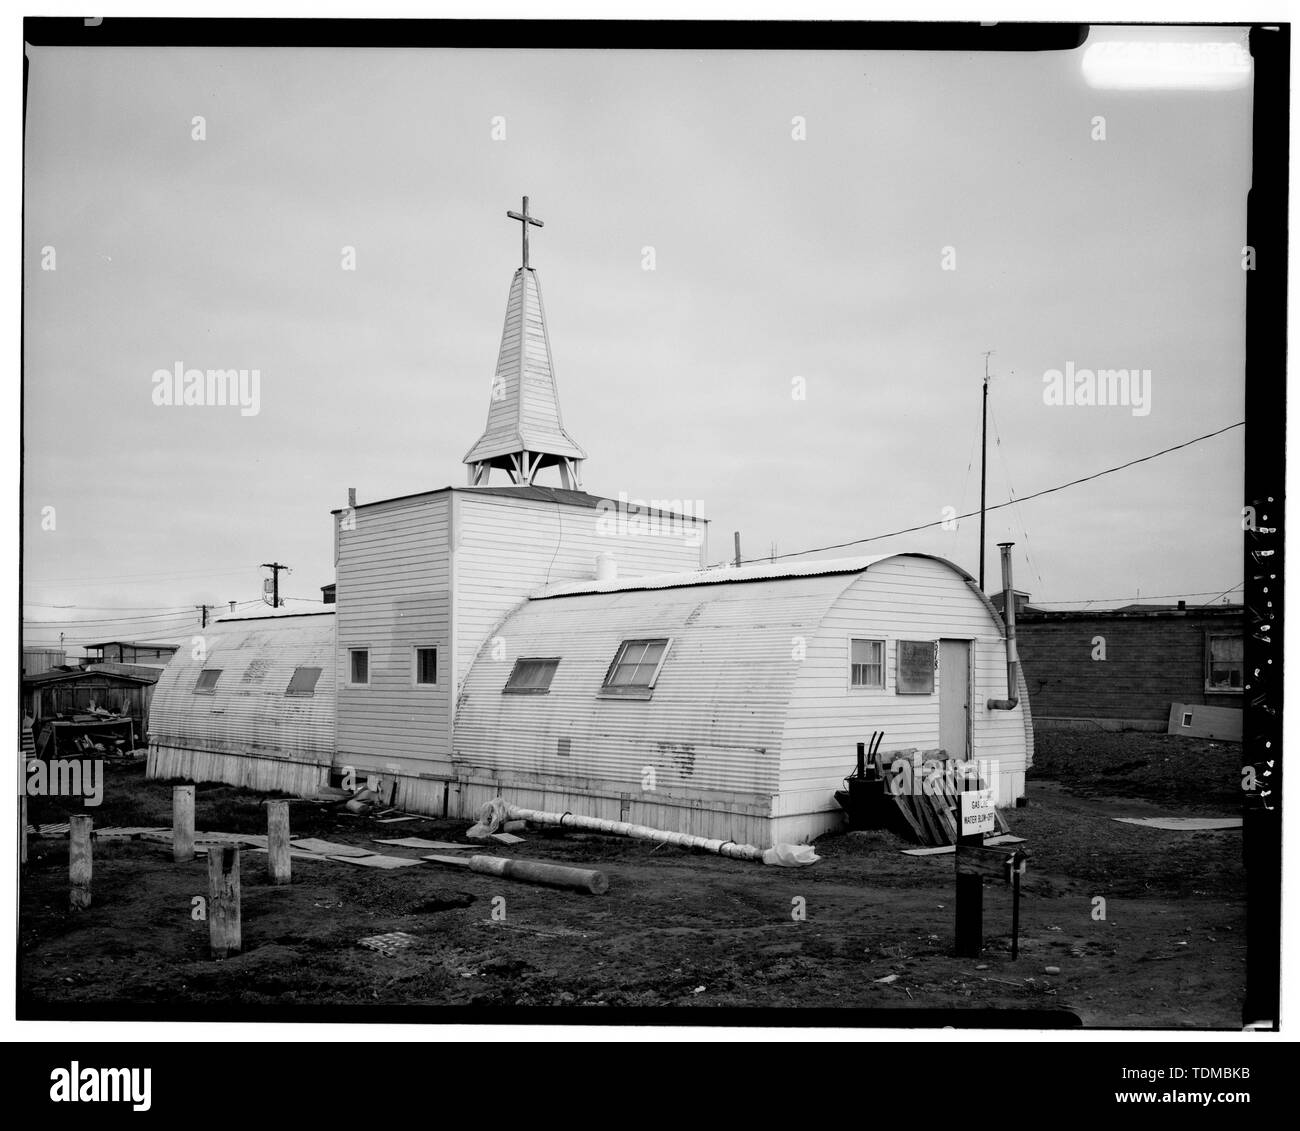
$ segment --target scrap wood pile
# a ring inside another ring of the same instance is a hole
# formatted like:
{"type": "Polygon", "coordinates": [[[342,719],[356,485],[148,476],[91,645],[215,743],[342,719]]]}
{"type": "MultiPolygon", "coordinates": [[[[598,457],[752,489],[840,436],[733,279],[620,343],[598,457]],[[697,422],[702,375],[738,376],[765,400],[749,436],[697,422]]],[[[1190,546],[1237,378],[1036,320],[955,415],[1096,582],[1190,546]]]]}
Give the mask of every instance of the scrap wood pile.
{"type": "MultiPolygon", "coordinates": [[[[901,833],[905,832],[921,845],[939,847],[957,844],[958,797],[962,791],[987,789],[991,785],[978,772],[974,764],[947,757],[943,750],[921,751],[910,749],[874,756],[874,765],[867,769],[879,783],[886,822],[901,833]]],[[[1001,813],[994,810],[998,834],[1008,834],[1009,828],[1001,813]]]]}

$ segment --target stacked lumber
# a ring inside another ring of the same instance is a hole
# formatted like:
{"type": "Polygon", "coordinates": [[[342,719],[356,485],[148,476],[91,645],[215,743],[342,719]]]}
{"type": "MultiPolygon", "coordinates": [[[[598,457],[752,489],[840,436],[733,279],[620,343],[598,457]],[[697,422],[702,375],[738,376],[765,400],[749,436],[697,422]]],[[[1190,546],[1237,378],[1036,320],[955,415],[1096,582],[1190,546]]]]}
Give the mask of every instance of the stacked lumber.
{"type": "MultiPolygon", "coordinates": [[[[884,784],[885,795],[902,819],[902,824],[919,844],[936,847],[954,845],[958,841],[957,813],[960,792],[988,788],[989,784],[968,763],[948,758],[943,750],[918,751],[913,749],[876,755],[876,769],[884,784]]],[[[999,833],[1009,831],[1004,818],[995,811],[999,833]]]]}

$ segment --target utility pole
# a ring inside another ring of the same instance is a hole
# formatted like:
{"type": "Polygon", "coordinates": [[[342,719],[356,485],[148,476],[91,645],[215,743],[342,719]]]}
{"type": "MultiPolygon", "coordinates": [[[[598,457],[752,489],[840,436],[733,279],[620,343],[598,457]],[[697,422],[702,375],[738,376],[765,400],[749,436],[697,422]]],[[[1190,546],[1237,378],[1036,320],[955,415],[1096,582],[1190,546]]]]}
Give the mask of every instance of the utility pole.
{"type": "Polygon", "coordinates": [[[208,612],[213,606],[203,604],[199,606],[194,606],[201,611],[201,627],[206,627],[208,622],[208,612]]]}
{"type": "Polygon", "coordinates": [[[286,571],[290,568],[288,566],[277,562],[262,563],[262,568],[267,568],[272,570],[272,594],[273,598],[272,607],[276,608],[280,607],[278,580],[279,573],[282,569],[286,571]]]}
{"type": "Polygon", "coordinates": [[[981,593],[985,593],[985,552],[987,433],[988,394],[989,384],[988,359],[993,350],[984,352],[985,367],[982,396],[981,466],[978,584],[981,593]]]}

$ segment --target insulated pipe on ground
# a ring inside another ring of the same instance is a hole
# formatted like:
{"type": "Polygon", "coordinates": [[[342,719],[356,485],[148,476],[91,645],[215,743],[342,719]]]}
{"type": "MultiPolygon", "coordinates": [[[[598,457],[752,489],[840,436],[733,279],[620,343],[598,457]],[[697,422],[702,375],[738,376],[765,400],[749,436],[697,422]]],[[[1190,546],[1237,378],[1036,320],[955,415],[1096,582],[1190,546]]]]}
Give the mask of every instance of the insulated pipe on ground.
{"type": "Polygon", "coordinates": [[[736,859],[763,862],[764,850],[751,845],[739,845],[733,842],[656,829],[641,825],[564,813],[539,811],[507,806],[508,818],[532,821],[536,823],[601,832],[702,850],[736,859]]]}
{"type": "Polygon", "coordinates": [[[470,871],[553,886],[583,890],[593,894],[603,894],[609,890],[609,880],[603,872],[534,861],[478,855],[470,858],[469,863],[470,871]]]}

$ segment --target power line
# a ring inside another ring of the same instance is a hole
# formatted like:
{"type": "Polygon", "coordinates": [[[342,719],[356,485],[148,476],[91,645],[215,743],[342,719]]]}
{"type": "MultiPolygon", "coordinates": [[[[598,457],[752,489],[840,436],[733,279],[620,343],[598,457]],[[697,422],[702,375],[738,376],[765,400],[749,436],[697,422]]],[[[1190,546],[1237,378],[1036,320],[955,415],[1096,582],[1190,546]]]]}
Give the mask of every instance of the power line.
{"type": "Polygon", "coordinates": [[[217,572],[205,569],[166,573],[145,573],[118,575],[97,575],[86,577],[43,577],[36,584],[47,587],[54,584],[74,584],[78,583],[91,584],[102,581],[143,580],[171,580],[205,576],[222,577],[247,574],[247,569],[241,569],[217,572]]]}
{"type": "Polygon", "coordinates": [[[1211,605],[1220,598],[1229,594],[1238,589],[1244,588],[1244,583],[1240,583],[1218,594],[1209,601],[1205,603],[1202,607],[1207,607],[1211,605]]]}
{"type": "MultiPolygon", "coordinates": [[[[1201,591],[1149,596],[1146,600],[1175,599],[1196,596],[1202,596],[1215,593],[1210,603],[1225,595],[1243,587],[1243,583],[1239,583],[1223,591],[1201,591]]],[[[1047,601],[1035,600],[1029,602],[1032,606],[1045,605],[1076,604],[1087,604],[1100,602],[1123,601],[1131,601],[1131,595],[1114,597],[1047,601]]]]}
{"type": "MultiPolygon", "coordinates": [[[[45,630],[60,628],[90,629],[103,628],[124,624],[148,624],[150,628],[162,627],[151,622],[161,621],[170,624],[184,625],[195,619],[186,608],[178,612],[150,616],[115,618],[71,618],[64,620],[49,620],[24,618],[23,625],[45,630]]],[[[238,603],[245,606],[260,604],[261,602],[253,600],[238,603]]],[[[219,608],[210,604],[209,608],[219,608]]]]}
{"type": "Polygon", "coordinates": [[[142,607],[107,606],[84,606],[75,604],[63,605],[54,605],[31,602],[24,602],[24,607],[52,609],[81,609],[87,611],[107,611],[178,612],[184,612],[189,608],[184,606],[176,607],[148,606],[142,607]]]}
{"type": "MultiPolygon", "coordinates": [[[[1000,509],[1057,492],[1148,461],[1214,437],[1236,428],[1243,427],[1246,422],[1242,421],[1145,456],[1022,497],[1018,500],[1012,500],[988,506],[987,511],[1000,509]]],[[[955,518],[944,518],[887,533],[825,546],[811,548],[779,555],[783,559],[813,553],[845,548],[890,538],[905,534],[940,526],[945,522],[952,522],[955,518]]],[[[956,520],[977,515],[978,510],[955,516],[956,520]]],[[[764,558],[748,560],[741,564],[770,560],[764,558]]]]}
{"type": "Polygon", "coordinates": [[[156,621],[169,621],[189,617],[188,609],[179,612],[116,618],[69,618],[65,620],[32,618],[24,618],[24,623],[35,625],[107,625],[129,623],[142,623],[156,621]]]}

